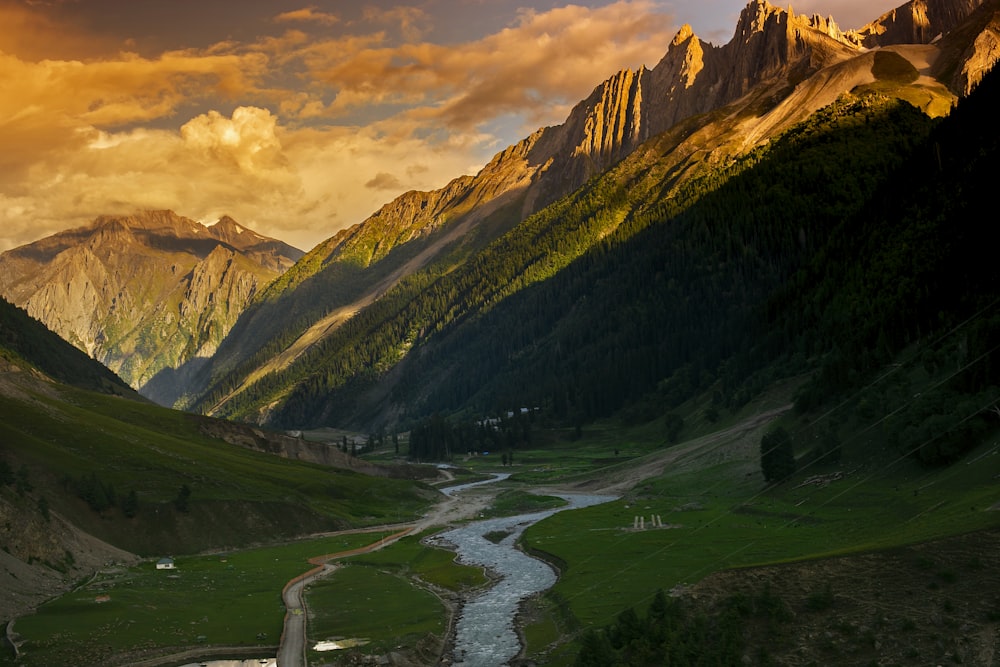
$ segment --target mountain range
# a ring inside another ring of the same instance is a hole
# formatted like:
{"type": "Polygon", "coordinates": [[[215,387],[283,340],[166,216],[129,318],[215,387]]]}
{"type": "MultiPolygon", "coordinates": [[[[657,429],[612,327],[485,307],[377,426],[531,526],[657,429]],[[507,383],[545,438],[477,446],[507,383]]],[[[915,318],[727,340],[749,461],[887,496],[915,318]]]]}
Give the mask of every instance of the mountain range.
{"type": "MultiPolygon", "coordinates": [[[[151,641],[168,610],[118,578],[138,558],[207,552],[235,576],[237,556],[218,552],[347,528],[395,525],[424,516],[440,494],[422,481],[485,472],[517,457],[513,489],[497,497],[496,508],[542,486],[625,495],[590,515],[525,532],[523,544],[561,566],[558,586],[525,607],[527,659],[556,665],[633,664],[688,649],[670,633],[687,623],[643,622],[655,586],[678,587],[679,598],[653,597],[648,619],[688,608],[690,655],[724,665],[944,661],[991,665],[996,645],[997,445],[1000,404],[1000,272],[992,229],[1000,99],[1000,0],[909,2],[855,32],[755,0],[744,8],[730,43],[715,47],[682,26],[655,68],[621,72],[596,87],[559,126],[543,128],[497,154],[477,175],[456,178],[439,191],[407,193],[304,253],[225,218],[210,227],[165,210],[106,217],[0,255],[0,590],[0,617],[13,619],[72,587],[72,615],[114,612],[114,623],[67,640],[72,623],[60,617],[55,632],[20,619],[7,632],[20,656],[0,655],[0,664],[79,664],[84,645],[91,664],[130,664],[190,645],[194,651],[231,642],[201,633],[187,616],[212,596],[184,597],[181,634],[151,641]],[[767,476],[764,443],[785,429],[794,473],[782,484],[767,476]],[[382,464],[388,460],[452,458],[466,450],[469,470],[382,464]],[[141,606],[152,619],[132,645],[110,639],[141,606]],[[637,531],[635,511],[670,513],[663,532],[637,531]],[[366,443],[379,450],[364,462],[353,453],[366,443]]],[[[425,546],[416,535],[401,543],[409,565],[369,559],[390,577],[424,576],[425,546]]],[[[282,616],[275,597],[284,577],[255,616],[282,616]]],[[[193,563],[176,582],[207,582],[193,563]]],[[[337,584],[337,605],[359,597],[337,584]]],[[[363,591],[361,607],[386,624],[363,591]]],[[[419,654],[434,640],[421,628],[419,654]]]]}
{"type": "MultiPolygon", "coordinates": [[[[477,175],[456,178],[439,191],[406,193],[305,254],[249,231],[227,218],[208,228],[166,211],[97,219],[88,227],[59,234],[0,256],[0,292],[158,402],[220,416],[289,427],[336,422],[367,428],[444,411],[507,409],[515,397],[475,397],[473,387],[441,386],[443,369],[461,363],[482,365],[482,357],[442,359],[457,326],[486,316],[519,291],[552,277],[667,201],[680,201],[690,184],[714,178],[845,96],[902,99],[932,118],[946,115],[995,63],[1000,25],[995,0],[913,0],[856,31],[842,31],[831,18],[801,15],[755,0],[742,11],[732,39],[721,47],[705,42],[683,25],[653,69],[623,70],[595,88],[559,126],[542,128],[496,155],[477,175]],[[584,223],[600,229],[565,243],[566,207],[578,206],[595,183],[613,197],[584,223]],[[550,244],[515,266],[504,252],[532,239],[550,244]],[[409,385],[433,385],[451,399],[412,394],[409,385]],[[434,307],[413,306],[434,299],[434,307]],[[430,371],[429,357],[441,363],[430,371]]],[[[548,312],[545,325],[508,355],[512,360],[541,349],[559,318],[548,312]]],[[[653,389],[665,376],[646,378],[639,393],[653,389]]]]}
{"type": "Polygon", "coordinates": [[[46,324],[52,330],[110,368],[140,391],[159,372],[210,357],[254,295],[304,254],[279,241],[261,236],[226,217],[207,227],[169,211],[145,211],[132,215],[99,217],[86,227],[68,230],[0,255],[0,294],[46,324]]]}

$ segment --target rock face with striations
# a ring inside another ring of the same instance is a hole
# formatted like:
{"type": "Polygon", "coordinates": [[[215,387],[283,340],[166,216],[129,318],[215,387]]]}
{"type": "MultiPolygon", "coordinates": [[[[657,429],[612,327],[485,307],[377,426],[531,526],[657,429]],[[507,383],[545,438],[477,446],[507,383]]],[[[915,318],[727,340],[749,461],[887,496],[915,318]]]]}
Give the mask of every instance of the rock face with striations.
{"type": "Polygon", "coordinates": [[[926,44],[932,42],[964,21],[982,4],[982,0],[912,0],[888,12],[858,31],[861,45],[869,48],[894,44],[926,44]]]}
{"type": "MultiPolygon", "coordinates": [[[[326,250],[331,260],[341,255],[360,259],[348,249],[359,244],[370,248],[377,236],[381,251],[368,254],[370,262],[381,258],[395,245],[469,214],[481,216],[480,207],[499,198],[491,208],[517,201],[523,218],[582,186],[588,179],[615,164],[648,139],[693,116],[719,109],[740,99],[761,86],[771,84],[779,94],[820,69],[857,56],[867,49],[902,43],[926,43],[968,19],[983,4],[982,0],[914,0],[857,31],[842,31],[833,19],[814,15],[798,15],[761,0],[753,0],[742,11],[732,39],[722,47],[700,40],[687,24],[678,31],[660,62],[653,69],[623,70],[596,87],[589,97],[577,104],[562,125],[543,128],[501,152],[475,177],[460,177],[438,191],[405,193],[363,222],[327,241],[326,250]]],[[[996,32],[983,32],[981,51],[988,52],[996,32]]],[[[958,95],[967,92],[968,86],[958,83],[953,87],[958,95]]],[[[978,67],[979,76],[989,67],[978,67]]]]}
{"type": "Polygon", "coordinates": [[[128,216],[101,216],[88,226],[63,232],[0,254],[0,294],[111,369],[140,391],[153,376],[195,358],[211,356],[251,298],[268,282],[292,265],[303,253],[283,243],[257,234],[226,217],[210,228],[169,211],[147,211],[128,216]]]}
{"type": "MultiPolygon", "coordinates": [[[[711,162],[721,162],[756,145],[834,101],[839,94],[873,82],[871,48],[895,43],[905,35],[887,15],[860,31],[842,31],[832,18],[795,14],[760,0],[753,0],[743,9],[731,40],[721,47],[701,40],[687,24],[677,32],[659,63],[651,69],[623,70],[597,86],[588,97],[574,107],[563,124],[540,129],[497,154],[477,175],[457,178],[438,191],[405,193],[360,223],[323,242],[269,291],[265,305],[241,321],[239,335],[223,345],[210,370],[191,386],[193,397],[208,390],[208,377],[220,377],[259,349],[260,343],[276,335],[275,324],[296,316],[304,334],[294,342],[294,358],[336,329],[344,319],[340,314],[358,312],[395,283],[475,233],[486,241],[579,187],[658,137],[652,160],[681,180],[711,162]],[[429,239],[422,248],[367,273],[369,267],[389,257],[393,249],[418,239],[429,239]],[[355,291],[343,298],[316,287],[333,284],[344,274],[349,265],[355,291]],[[329,298],[325,311],[315,314],[317,302],[329,298]]],[[[979,10],[982,0],[913,0],[937,4],[927,11],[926,31],[948,32],[979,10]]],[[[964,82],[951,83],[949,74],[934,73],[928,100],[952,98],[968,89],[964,82]]],[[[960,71],[970,55],[937,57],[937,65],[960,71]]],[[[267,374],[286,362],[264,362],[258,373],[267,374]]],[[[967,35],[955,41],[967,45],[973,38],[967,35]]],[[[969,80],[982,75],[973,65],[969,80]]]]}

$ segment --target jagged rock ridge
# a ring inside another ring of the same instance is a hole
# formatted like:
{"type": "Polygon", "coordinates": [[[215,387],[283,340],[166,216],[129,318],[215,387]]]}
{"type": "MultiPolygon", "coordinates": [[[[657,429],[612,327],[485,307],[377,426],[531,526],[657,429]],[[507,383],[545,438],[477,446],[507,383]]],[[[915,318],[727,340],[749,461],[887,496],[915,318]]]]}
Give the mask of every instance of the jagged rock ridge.
{"type": "Polygon", "coordinates": [[[681,27],[660,62],[653,69],[623,70],[596,87],[590,96],[576,105],[562,125],[544,128],[496,155],[475,177],[461,176],[438,191],[405,193],[362,222],[323,243],[328,260],[377,261],[395,246],[473,212],[502,194],[521,203],[524,217],[581,186],[587,179],[613,165],[645,141],[688,118],[720,108],[739,100],[763,84],[776,83],[787,88],[823,68],[857,56],[867,49],[905,43],[927,43],[969,17],[982,4],[982,0],[914,0],[857,31],[842,31],[832,18],[794,14],[762,0],[754,0],[744,8],[731,41],[720,48],[698,38],[688,24],[681,27]],[[921,29],[917,33],[899,28],[903,14],[919,16],[921,29]]]}
{"type": "Polygon", "coordinates": [[[148,211],[126,216],[101,216],[87,226],[63,232],[0,255],[0,294],[111,369],[139,390],[156,374],[194,358],[211,356],[249,301],[268,282],[292,265],[303,254],[289,245],[258,235],[227,217],[208,227],[169,211],[148,211]]]}
{"type": "MultiPolygon", "coordinates": [[[[562,125],[543,128],[497,154],[475,177],[459,177],[439,191],[410,192],[385,205],[370,218],[320,244],[271,291],[271,305],[252,314],[241,326],[239,340],[223,344],[215,371],[202,375],[192,394],[207,391],[209,376],[217,379],[260,348],[281,311],[303,313],[302,300],[316,300],[317,292],[297,288],[340,263],[365,268],[385,260],[393,249],[449,229],[452,240],[502,210],[510,226],[574,190],[634,152],[651,139],[670,130],[672,144],[652,156],[678,180],[695,174],[701,164],[723,161],[758,144],[833,101],[837,95],[873,81],[871,46],[889,47],[905,33],[878,27],[892,24],[885,16],[858,32],[842,31],[832,18],[794,14],[762,0],[752,0],[742,12],[730,43],[719,47],[698,38],[690,26],[682,26],[656,67],[622,71],[596,87],[592,94],[575,106],[562,125]]],[[[322,315],[296,340],[297,351],[278,364],[264,363],[254,377],[285,367],[308,346],[313,345],[404,276],[449,250],[444,242],[395,271],[380,271],[368,287],[346,301],[328,304],[332,315],[322,315]]],[[[928,10],[926,25],[943,34],[982,4],[976,0],[956,0],[949,10],[928,10]]],[[[919,84],[932,87],[927,97],[946,109],[962,88],[928,80],[919,84]]],[[[948,63],[967,62],[968,55],[952,55],[948,63]]],[[[936,58],[940,71],[947,68],[944,57],[936,58]]]]}

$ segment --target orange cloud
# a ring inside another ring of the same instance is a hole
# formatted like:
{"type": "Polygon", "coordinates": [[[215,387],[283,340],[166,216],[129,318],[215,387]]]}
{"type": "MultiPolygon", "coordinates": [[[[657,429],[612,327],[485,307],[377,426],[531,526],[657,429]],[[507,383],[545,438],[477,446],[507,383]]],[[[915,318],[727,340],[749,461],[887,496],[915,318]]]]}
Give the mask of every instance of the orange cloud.
{"type": "Polygon", "coordinates": [[[284,128],[272,113],[259,107],[237,107],[230,116],[212,110],[189,119],[178,131],[146,129],[111,131],[78,128],[71,134],[72,142],[33,156],[24,169],[0,172],[0,251],[88,221],[103,213],[126,213],[142,208],[168,208],[210,223],[225,213],[263,233],[269,234],[306,249],[344,227],[364,219],[391,198],[408,189],[432,189],[441,186],[479,159],[474,144],[446,151],[426,141],[405,137],[388,140],[382,132],[358,127],[284,128]],[[385,174],[388,163],[400,176],[385,174]]]}
{"type": "Polygon", "coordinates": [[[563,118],[551,116],[552,103],[578,101],[606,77],[626,66],[653,65],[662,57],[674,30],[651,2],[640,0],[633,2],[621,1],[595,10],[573,5],[543,13],[523,12],[517,24],[485,39],[452,47],[423,43],[331,53],[328,60],[321,59],[322,51],[314,50],[308,64],[314,78],[338,91],[330,112],[344,113],[370,104],[393,104],[424,105],[423,116],[463,130],[474,127],[486,120],[508,113],[526,114],[533,120],[557,122],[563,118]]]}
{"type": "Polygon", "coordinates": [[[401,36],[405,41],[410,42],[420,39],[426,32],[430,24],[430,19],[424,10],[417,7],[398,6],[387,10],[375,7],[366,7],[363,12],[363,18],[367,21],[378,24],[386,24],[399,27],[401,36]]]}
{"type": "Polygon", "coordinates": [[[254,92],[257,88],[256,81],[266,69],[266,57],[258,54],[205,56],[177,52],[164,54],[153,61],[130,54],[121,54],[117,59],[92,62],[45,60],[35,63],[0,54],[0,121],[36,116],[46,119],[83,125],[108,126],[121,125],[160,118],[171,114],[183,103],[195,98],[232,98],[254,92]]]}
{"type": "Polygon", "coordinates": [[[306,22],[329,26],[340,22],[340,19],[335,15],[329,13],[318,11],[318,7],[313,6],[305,8],[282,13],[273,18],[275,22],[306,22]]]}
{"type": "Polygon", "coordinates": [[[106,53],[116,47],[109,40],[84,33],[72,25],[57,22],[48,16],[18,4],[2,3],[0,9],[0,51],[27,60],[84,58],[106,53]]]}
{"type": "Polygon", "coordinates": [[[393,174],[386,172],[379,172],[376,176],[364,184],[366,188],[382,190],[399,190],[403,188],[401,181],[393,174]]]}
{"type": "MultiPolygon", "coordinates": [[[[525,134],[541,125],[561,122],[571,106],[621,67],[657,63],[674,32],[652,0],[620,1],[599,9],[570,6],[543,13],[523,12],[509,28],[480,40],[448,47],[420,41],[428,17],[413,8],[364,15],[375,31],[330,38],[292,29],[248,43],[219,42],[207,48],[167,52],[151,57],[100,49],[80,37],[77,56],[34,60],[11,49],[0,56],[0,251],[103,214],[164,207],[209,222],[226,212],[247,224],[307,249],[340,229],[363,219],[406,189],[432,189],[463,173],[472,173],[500,147],[490,122],[509,115],[523,120],[525,134]],[[401,34],[411,41],[392,46],[401,34]]],[[[332,21],[333,17],[309,7],[280,15],[279,23],[332,21]]],[[[37,35],[47,30],[51,40],[61,27],[22,17],[37,35]]]]}

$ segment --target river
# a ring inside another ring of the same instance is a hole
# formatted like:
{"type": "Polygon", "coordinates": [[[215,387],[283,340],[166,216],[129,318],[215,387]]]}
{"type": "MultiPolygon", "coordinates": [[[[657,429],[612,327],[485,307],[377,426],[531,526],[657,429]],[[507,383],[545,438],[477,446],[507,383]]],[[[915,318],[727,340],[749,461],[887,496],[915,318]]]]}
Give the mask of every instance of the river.
{"type": "MultiPolygon", "coordinates": [[[[466,667],[499,667],[517,656],[522,647],[514,626],[515,617],[522,601],[553,586],[557,578],[555,571],[548,564],[527,555],[515,547],[516,541],[527,527],[560,511],[585,507],[614,500],[616,496],[554,494],[568,501],[567,506],[535,513],[477,521],[435,536],[434,542],[450,545],[457,551],[461,563],[486,567],[497,580],[494,585],[466,602],[459,613],[454,644],[454,665],[466,667]],[[492,533],[508,533],[500,542],[494,543],[483,536],[492,533]]],[[[450,489],[450,494],[470,485],[450,489]]],[[[477,484],[499,481],[495,479],[477,484]]]]}

